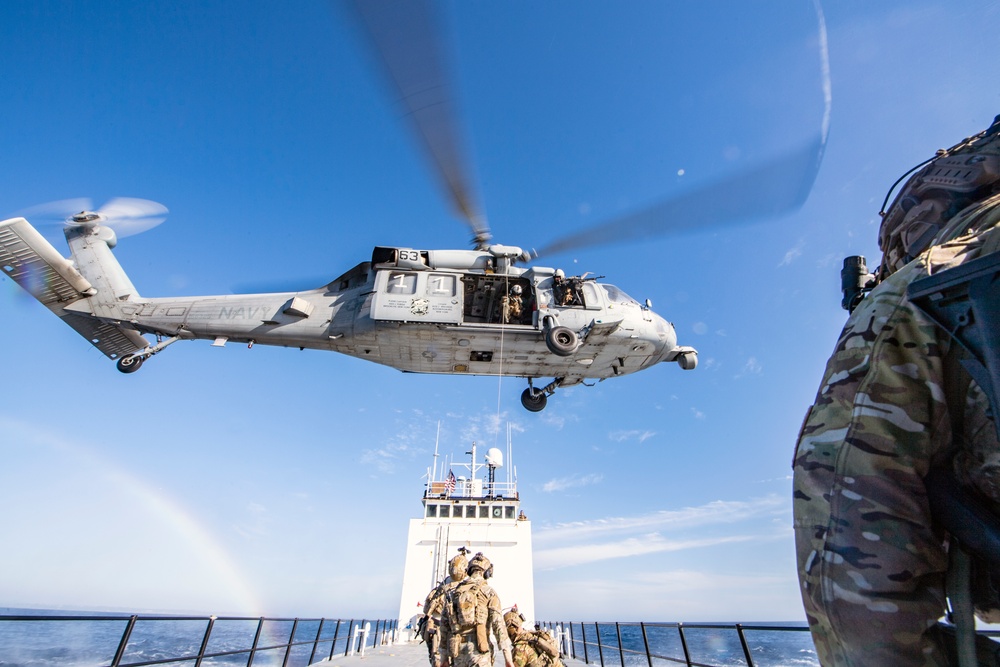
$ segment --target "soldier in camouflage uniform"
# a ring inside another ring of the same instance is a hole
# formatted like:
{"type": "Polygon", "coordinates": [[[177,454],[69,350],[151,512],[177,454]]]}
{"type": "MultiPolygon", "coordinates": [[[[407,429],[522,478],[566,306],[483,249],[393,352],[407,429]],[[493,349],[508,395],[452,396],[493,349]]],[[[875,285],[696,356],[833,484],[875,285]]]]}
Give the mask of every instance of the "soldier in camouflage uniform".
{"type": "Polygon", "coordinates": [[[991,503],[994,513],[1000,512],[1000,448],[985,395],[971,378],[956,371],[954,340],[907,300],[906,287],[914,280],[972,260],[1000,248],[1000,199],[997,166],[1000,162],[999,126],[996,120],[990,129],[948,150],[910,180],[884,218],[879,240],[883,255],[878,284],[853,312],[838,340],[816,398],[803,423],[794,458],[794,520],[800,584],[806,615],[823,667],[834,665],[920,666],[949,664],[935,624],[945,611],[945,575],[948,564],[946,533],[933,527],[924,478],[932,466],[952,466],[961,482],[991,503]],[[961,165],[984,165],[969,187],[933,190],[930,186],[948,161],[961,165]],[[964,444],[956,455],[952,448],[954,427],[964,444]]]}
{"type": "Polygon", "coordinates": [[[439,629],[445,598],[448,592],[455,587],[466,577],[468,562],[463,552],[449,561],[449,576],[443,580],[428,594],[423,606],[425,616],[421,634],[428,647],[430,666],[437,667],[440,640],[439,629]]]}
{"type": "Polygon", "coordinates": [[[522,626],[524,619],[515,607],[503,615],[508,635],[512,643],[512,656],[515,667],[564,667],[559,657],[559,649],[557,641],[547,632],[543,630],[525,630],[522,626]]]}
{"type": "Polygon", "coordinates": [[[498,594],[484,581],[492,575],[492,564],[482,553],[477,553],[468,563],[468,576],[446,595],[441,620],[440,667],[493,667],[493,654],[489,639],[491,633],[504,656],[505,667],[513,667],[511,646],[502,617],[502,607],[498,594]]]}

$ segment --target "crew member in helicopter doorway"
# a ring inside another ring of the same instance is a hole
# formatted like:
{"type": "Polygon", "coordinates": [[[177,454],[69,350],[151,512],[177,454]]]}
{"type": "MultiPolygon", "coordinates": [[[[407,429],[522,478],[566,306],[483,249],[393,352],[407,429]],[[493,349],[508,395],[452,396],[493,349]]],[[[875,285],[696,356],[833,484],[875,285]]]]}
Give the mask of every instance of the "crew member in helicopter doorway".
{"type": "MultiPolygon", "coordinates": [[[[915,290],[908,297],[908,287],[916,281],[979,260],[1000,255],[1000,115],[987,130],[939,153],[910,178],[883,218],[878,240],[883,258],[877,274],[864,277],[852,295],[845,286],[845,308],[854,309],[835,346],[816,397],[803,422],[794,457],[794,522],[801,595],[821,665],[923,666],[956,664],[962,633],[937,622],[946,612],[946,573],[958,558],[972,559],[972,601],[981,620],[1000,621],[995,584],[988,581],[998,569],[954,546],[962,535],[960,523],[940,518],[936,479],[942,475],[964,494],[964,501],[945,506],[965,510],[977,503],[995,518],[1000,514],[1000,448],[987,383],[973,381],[964,364],[968,354],[952,335],[933,322],[915,290]]],[[[970,629],[966,647],[982,648],[970,629]]],[[[947,596],[954,608],[956,595],[949,580],[947,596]]],[[[1000,286],[1000,270],[992,286],[1000,286]]]]}

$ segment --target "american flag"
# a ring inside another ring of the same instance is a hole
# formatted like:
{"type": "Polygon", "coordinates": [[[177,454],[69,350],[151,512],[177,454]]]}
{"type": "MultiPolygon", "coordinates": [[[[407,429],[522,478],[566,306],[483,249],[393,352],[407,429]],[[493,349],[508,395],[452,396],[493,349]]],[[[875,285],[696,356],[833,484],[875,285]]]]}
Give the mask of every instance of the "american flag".
{"type": "Polygon", "coordinates": [[[452,470],[449,470],[449,474],[446,480],[446,485],[445,485],[447,493],[452,493],[455,489],[456,483],[456,479],[454,474],[452,470]]]}

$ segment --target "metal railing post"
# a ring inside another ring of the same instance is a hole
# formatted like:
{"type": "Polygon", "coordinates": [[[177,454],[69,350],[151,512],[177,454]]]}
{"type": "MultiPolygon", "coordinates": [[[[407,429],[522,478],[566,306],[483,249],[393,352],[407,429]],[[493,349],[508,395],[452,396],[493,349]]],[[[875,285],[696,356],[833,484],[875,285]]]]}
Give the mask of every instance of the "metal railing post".
{"type": "Polygon", "coordinates": [[[754,667],[753,659],[744,634],[742,624],[737,623],[736,628],[748,667],[754,667]]]}
{"type": "Polygon", "coordinates": [[[354,622],[351,618],[349,625],[346,644],[344,653],[345,657],[349,654],[353,641],[353,637],[352,637],[354,622]]]}
{"type": "Polygon", "coordinates": [[[574,623],[570,622],[570,645],[571,649],[570,654],[573,659],[576,659],[575,644],[575,638],[573,634],[573,624],[574,623]]]}
{"type": "Polygon", "coordinates": [[[648,640],[645,625],[644,623],[640,623],[640,627],[642,635],[644,647],[647,659],[648,667],[653,667],[651,654],[650,653],[648,640]]]}
{"type": "Polygon", "coordinates": [[[203,638],[195,664],[195,667],[200,667],[202,663],[213,627],[214,623],[216,617],[213,616],[209,618],[205,633],[203,638]]]}
{"type": "Polygon", "coordinates": [[[373,636],[373,643],[372,647],[374,648],[379,645],[378,639],[381,623],[382,625],[382,619],[377,619],[375,629],[373,636]]]}
{"type": "Polygon", "coordinates": [[[625,663],[621,637],[620,626],[618,622],[615,623],[617,637],[620,660],[621,667],[625,667],[625,663]]]}
{"type": "Polygon", "coordinates": [[[597,646],[599,651],[600,663],[601,667],[605,667],[604,661],[602,640],[598,622],[595,622],[596,638],[597,646]]]}
{"type": "Polygon", "coordinates": [[[581,628],[582,640],[584,651],[584,662],[589,664],[589,658],[585,632],[585,623],[581,622],[580,626],[581,628]]]}
{"type": "Polygon", "coordinates": [[[137,619],[137,615],[131,615],[128,621],[111,664],[111,667],[118,667],[124,654],[124,652],[137,619]]]}
{"type": "Polygon", "coordinates": [[[685,663],[688,667],[692,667],[692,664],[689,651],[686,640],[683,630],[683,624],[679,622],[677,626],[679,634],[685,659],[685,663]]]}
{"type": "Polygon", "coordinates": [[[332,661],[336,646],[336,642],[338,638],[341,621],[339,618],[335,627],[335,631],[328,659],[332,661]]]}
{"type": "Polygon", "coordinates": [[[322,631],[325,620],[325,618],[321,618],[317,632],[313,644],[313,646],[308,663],[309,665],[313,664],[317,647],[322,631]]]}
{"type": "Polygon", "coordinates": [[[264,621],[264,617],[260,617],[259,619],[257,628],[246,666],[251,667],[255,658],[256,653],[263,627],[264,621]]]}
{"type": "Polygon", "coordinates": [[[282,667],[287,667],[291,649],[298,623],[298,618],[293,619],[293,624],[286,646],[285,655],[282,663],[282,667]]]}

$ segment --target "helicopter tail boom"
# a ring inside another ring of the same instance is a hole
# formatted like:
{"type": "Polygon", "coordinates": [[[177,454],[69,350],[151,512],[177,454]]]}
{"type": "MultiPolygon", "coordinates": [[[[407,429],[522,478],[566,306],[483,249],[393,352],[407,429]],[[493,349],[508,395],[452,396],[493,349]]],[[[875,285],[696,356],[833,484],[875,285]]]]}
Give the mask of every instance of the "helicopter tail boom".
{"type": "Polygon", "coordinates": [[[114,359],[147,347],[148,343],[139,333],[114,322],[108,322],[94,317],[98,310],[111,310],[100,305],[103,289],[113,283],[120,285],[124,273],[111,254],[107,243],[102,242],[108,255],[97,261],[101,253],[73,252],[78,264],[64,258],[25,218],[14,218],[0,222],[0,269],[8,276],[108,357],[114,359]],[[81,258],[90,270],[91,278],[86,277],[76,267],[81,265],[81,258]],[[109,276],[96,267],[105,267],[109,276]]]}

